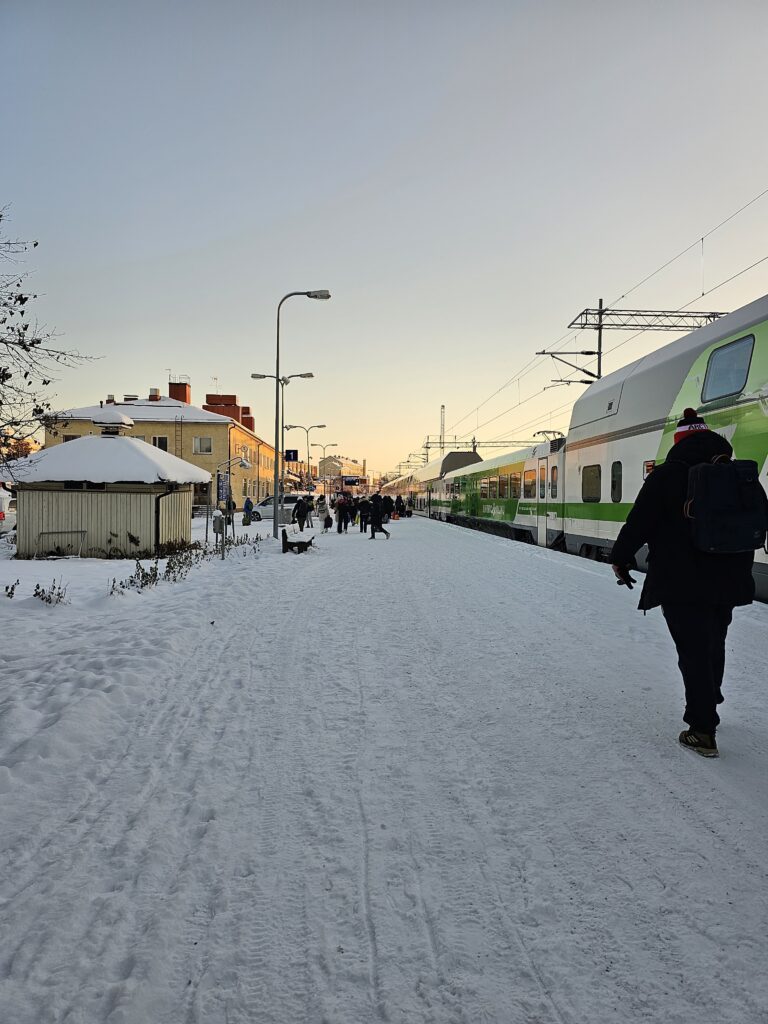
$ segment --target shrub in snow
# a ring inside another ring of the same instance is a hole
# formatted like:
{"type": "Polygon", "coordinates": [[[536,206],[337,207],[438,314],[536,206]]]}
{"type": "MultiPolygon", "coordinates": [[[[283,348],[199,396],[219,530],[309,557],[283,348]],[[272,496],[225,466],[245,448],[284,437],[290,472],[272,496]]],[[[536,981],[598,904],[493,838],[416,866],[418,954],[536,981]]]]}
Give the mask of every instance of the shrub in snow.
{"type": "Polygon", "coordinates": [[[18,578],[15,583],[6,585],[4,589],[5,591],[5,595],[10,599],[14,598],[15,591],[21,581],[18,578]]]}
{"type": "Polygon", "coordinates": [[[55,578],[49,588],[44,588],[40,584],[36,584],[33,596],[50,605],[56,605],[62,603],[69,603],[66,598],[67,587],[63,585],[63,580],[57,585],[55,578]]]}

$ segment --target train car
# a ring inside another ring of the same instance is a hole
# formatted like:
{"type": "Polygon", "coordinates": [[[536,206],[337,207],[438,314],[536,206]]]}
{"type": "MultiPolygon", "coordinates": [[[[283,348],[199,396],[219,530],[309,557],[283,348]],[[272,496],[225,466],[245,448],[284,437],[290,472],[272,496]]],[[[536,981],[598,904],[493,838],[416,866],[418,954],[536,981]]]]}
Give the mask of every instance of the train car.
{"type": "MultiPolygon", "coordinates": [[[[567,437],[432,476],[421,502],[431,517],[480,528],[592,558],[606,559],[646,476],[665,459],[673,442],[674,430],[686,407],[694,407],[710,426],[732,442],[735,457],[757,462],[762,484],[768,491],[768,300],[768,295],[596,381],[574,405],[567,437]]],[[[758,595],[768,601],[768,556],[761,550],[756,553],[755,572],[758,595]]]]}
{"type": "Polygon", "coordinates": [[[393,498],[399,494],[406,500],[411,502],[414,512],[433,517],[439,509],[439,500],[436,496],[441,490],[440,484],[446,474],[455,469],[481,462],[481,456],[475,451],[454,451],[446,454],[430,462],[408,474],[387,483],[381,489],[381,494],[388,494],[393,498]]]}
{"type": "Polygon", "coordinates": [[[562,478],[564,437],[555,440],[495,457],[446,474],[438,489],[438,518],[504,535],[519,540],[555,548],[564,547],[562,478]]]}
{"type": "MultiPolygon", "coordinates": [[[[565,448],[565,487],[564,532],[567,551],[606,559],[645,478],[664,459],[672,446],[675,427],[686,407],[693,407],[711,428],[731,441],[735,458],[756,460],[764,488],[768,483],[768,295],[595,382],[574,405],[565,448]]],[[[755,575],[760,596],[768,599],[768,561],[764,552],[756,553],[755,575]]]]}

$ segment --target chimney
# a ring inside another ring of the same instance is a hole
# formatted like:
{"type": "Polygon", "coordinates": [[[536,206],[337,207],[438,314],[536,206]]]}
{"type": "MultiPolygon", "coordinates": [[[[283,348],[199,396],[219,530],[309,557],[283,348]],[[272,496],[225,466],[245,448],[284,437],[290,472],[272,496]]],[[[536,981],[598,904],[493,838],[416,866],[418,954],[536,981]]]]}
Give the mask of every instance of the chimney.
{"type": "Polygon", "coordinates": [[[152,402],[159,402],[161,397],[159,388],[150,388],[149,393],[148,400],[152,402]]]}
{"type": "Polygon", "coordinates": [[[169,397],[184,404],[191,405],[191,385],[189,381],[182,381],[177,382],[173,381],[169,382],[169,397]]]}
{"type": "Polygon", "coordinates": [[[138,401],[138,395],[134,394],[125,394],[123,400],[125,403],[129,402],[138,401]]]}
{"type": "Polygon", "coordinates": [[[115,402],[115,398],[114,394],[108,394],[106,399],[106,403],[109,404],[114,404],[115,402]]]}

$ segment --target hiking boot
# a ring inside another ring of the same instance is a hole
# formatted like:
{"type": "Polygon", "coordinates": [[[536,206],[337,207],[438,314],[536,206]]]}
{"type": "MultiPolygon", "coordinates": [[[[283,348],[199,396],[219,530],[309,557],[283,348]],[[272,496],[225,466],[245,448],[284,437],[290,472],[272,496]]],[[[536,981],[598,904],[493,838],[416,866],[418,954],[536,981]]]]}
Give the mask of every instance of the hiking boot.
{"type": "Polygon", "coordinates": [[[714,734],[709,734],[696,731],[692,729],[687,729],[680,733],[679,737],[679,741],[681,745],[694,751],[704,757],[718,757],[719,754],[714,734]]]}

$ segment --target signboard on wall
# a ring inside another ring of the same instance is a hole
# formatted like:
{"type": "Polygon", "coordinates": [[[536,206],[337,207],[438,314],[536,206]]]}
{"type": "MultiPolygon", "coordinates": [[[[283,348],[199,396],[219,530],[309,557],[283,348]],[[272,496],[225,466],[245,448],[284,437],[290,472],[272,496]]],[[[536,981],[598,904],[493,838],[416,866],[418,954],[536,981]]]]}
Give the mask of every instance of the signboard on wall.
{"type": "Polygon", "coordinates": [[[359,477],[353,476],[344,476],[343,479],[343,486],[348,487],[354,487],[359,486],[359,477]]]}
{"type": "Polygon", "coordinates": [[[299,455],[298,450],[292,449],[287,449],[284,454],[284,458],[286,462],[299,462],[299,455]]]}
{"type": "Polygon", "coordinates": [[[229,473],[218,474],[217,495],[217,502],[226,502],[229,497],[229,492],[230,484],[229,473]]]}

